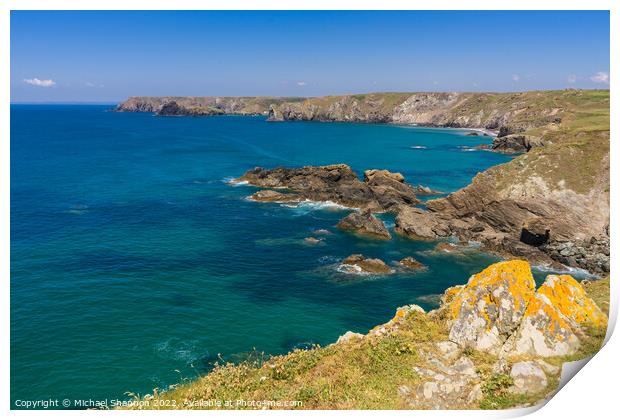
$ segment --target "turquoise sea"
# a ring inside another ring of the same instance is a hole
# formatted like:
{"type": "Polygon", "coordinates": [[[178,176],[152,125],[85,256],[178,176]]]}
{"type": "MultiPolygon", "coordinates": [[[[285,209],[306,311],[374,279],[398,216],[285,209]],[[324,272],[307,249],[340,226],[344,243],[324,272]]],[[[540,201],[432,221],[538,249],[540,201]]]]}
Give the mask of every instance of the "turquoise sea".
{"type": "MultiPolygon", "coordinates": [[[[415,303],[429,309],[436,307],[438,294],[451,285],[465,283],[468,277],[491,263],[495,258],[475,251],[464,256],[432,254],[435,243],[406,240],[397,236],[389,242],[374,241],[339,232],[333,226],[350,210],[309,203],[296,207],[246,201],[255,188],[231,185],[225,181],[257,166],[291,166],[347,163],[361,175],[364,169],[378,168],[401,172],[409,182],[448,192],[464,187],[477,172],[510,159],[506,156],[470,148],[491,138],[466,136],[466,131],[381,125],[297,122],[269,123],[262,117],[155,117],[149,114],[108,112],[111,106],[12,105],[11,110],[11,400],[125,398],[126,390],[141,394],[192,378],[209,370],[215,360],[241,360],[254,350],[276,355],[298,347],[331,343],[348,330],[363,332],[390,319],[398,306],[415,303]],[[429,266],[428,271],[367,278],[336,271],[339,260],[353,253],[381,258],[390,264],[410,254],[429,266]],[[332,231],[320,245],[306,245],[302,240],[318,228],[332,231]]],[[[381,215],[390,227],[394,219],[381,215]]]]}

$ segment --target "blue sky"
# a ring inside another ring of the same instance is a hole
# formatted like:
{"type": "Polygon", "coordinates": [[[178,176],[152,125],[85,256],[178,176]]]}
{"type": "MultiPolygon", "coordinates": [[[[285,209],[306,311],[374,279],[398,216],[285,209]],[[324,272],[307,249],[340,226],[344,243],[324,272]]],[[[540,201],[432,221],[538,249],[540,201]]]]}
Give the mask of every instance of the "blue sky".
{"type": "Polygon", "coordinates": [[[609,88],[609,12],[473,12],[209,12],[205,11],[159,12],[106,11],[102,12],[45,12],[13,11],[11,15],[11,101],[16,102],[116,102],[133,95],[250,95],[300,96],[389,91],[510,91],[565,88],[609,88]]]}

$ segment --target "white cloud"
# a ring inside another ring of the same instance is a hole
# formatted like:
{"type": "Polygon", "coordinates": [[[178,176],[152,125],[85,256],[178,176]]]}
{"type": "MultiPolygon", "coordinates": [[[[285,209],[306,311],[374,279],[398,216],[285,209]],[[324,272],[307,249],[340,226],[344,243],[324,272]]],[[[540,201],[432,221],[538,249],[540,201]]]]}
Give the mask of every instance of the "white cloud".
{"type": "Polygon", "coordinates": [[[596,74],[590,77],[590,80],[596,83],[610,84],[609,83],[609,74],[605,72],[597,72],[596,74]]]}
{"type": "Polygon", "coordinates": [[[90,82],[85,82],[85,86],[88,87],[94,88],[97,87],[102,88],[105,86],[102,84],[97,84],[90,82]]]}
{"type": "Polygon", "coordinates": [[[24,82],[31,85],[39,87],[52,87],[56,85],[56,84],[53,80],[49,79],[42,80],[37,78],[34,78],[30,79],[24,79],[24,82]]]}
{"type": "Polygon", "coordinates": [[[512,79],[515,83],[516,82],[520,81],[520,76],[518,74],[514,74],[512,75],[512,79]]]}
{"type": "Polygon", "coordinates": [[[573,74],[569,74],[567,78],[567,82],[570,84],[572,84],[576,83],[577,80],[577,76],[573,74]]]}
{"type": "Polygon", "coordinates": [[[296,84],[299,86],[305,86],[308,84],[304,81],[298,81],[296,84]]]}

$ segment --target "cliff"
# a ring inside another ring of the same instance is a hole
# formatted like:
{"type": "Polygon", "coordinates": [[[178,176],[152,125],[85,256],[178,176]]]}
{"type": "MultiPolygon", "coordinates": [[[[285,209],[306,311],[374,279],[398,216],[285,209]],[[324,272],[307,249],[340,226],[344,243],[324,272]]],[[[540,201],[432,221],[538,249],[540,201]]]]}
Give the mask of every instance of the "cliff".
{"type": "Polygon", "coordinates": [[[154,113],[160,115],[172,115],[201,116],[223,114],[254,115],[267,115],[271,106],[280,104],[284,102],[291,103],[302,100],[304,98],[287,97],[289,98],[267,97],[149,97],[138,96],[131,97],[117,106],[114,111],[123,112],[145,112],[154,113]],[[175,109],[172,114],[166,111],[166,107],[175,109]]]}
{"type": "Polygon", "coordinates": [[[540,287],[536,288],[528,262],[515,260],[497,263],[470,278],[467,284],[446,290],[439,308],[428,313],[415,304],[399,308],[392,319],[364,334],[348,332],[332,345],[305,350],[296,350],[284,356],[266,357],[260,354],[241,364],[219,364],[210,373],[192,382],[177,385],[160,394],[149,395],[135,401],[134,408],[264,408],[354,409],[498,409],[535,404],[553,395],[558,385],[563,363],[590,356],[600,348],[607,326],[607,316],[601,309],[609,304],[609,280],[580,284],[571,277],[550,275],[540,287]],[[167,405],[159,406],[158,401],[169,401],[167,405]]]}

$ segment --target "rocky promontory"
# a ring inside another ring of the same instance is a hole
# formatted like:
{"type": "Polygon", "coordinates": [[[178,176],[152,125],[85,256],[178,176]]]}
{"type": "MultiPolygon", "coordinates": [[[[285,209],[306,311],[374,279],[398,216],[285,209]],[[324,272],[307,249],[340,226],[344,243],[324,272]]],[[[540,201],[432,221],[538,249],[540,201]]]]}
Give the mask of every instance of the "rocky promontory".
{"type": "Polygon", "coordinates": [[[395,212],[401,205],[414,205],[419,202],[412,187],[404,181],[404,177],[400,174],[382,170],[369,170],[364,173],[364,181],[360,180],[353,170],[346,163],[322,166],[309,166],[298,168],[287,168],[281,167],[272,169],[256,168],[248,171],[235,181],[240,182],[246,182],[253,186],[271,189],[286,189],[305,199],[315,201],[330,201],[344,206],[368,210],[374,212],[395,212]]]}

